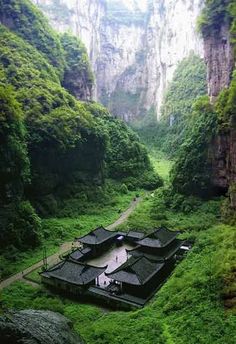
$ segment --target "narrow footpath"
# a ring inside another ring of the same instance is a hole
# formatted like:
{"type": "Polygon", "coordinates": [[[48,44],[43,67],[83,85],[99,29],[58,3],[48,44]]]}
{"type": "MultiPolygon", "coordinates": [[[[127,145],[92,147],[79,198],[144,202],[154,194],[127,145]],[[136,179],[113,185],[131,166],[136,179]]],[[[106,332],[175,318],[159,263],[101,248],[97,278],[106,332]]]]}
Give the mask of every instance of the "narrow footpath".
{"type": "MultiPolygon", "coordinates": [[[[6,287],[17,281],[22,280],[26,282],[27,283],[31,283],[24,279],[24,275],[25,276],[37,269],[43,266],[44,262],[42,260],[20,272],[13,275],[6,279],[1,282],[0,283],[0,290],[1,290],[6,287]]],[[[141,202],[142,198],[143,197],[138,197],[132,201],[128,209],[122,213],[121,214],[119,218],[113,223],[105,228],[109,230],[113,230],[119,225],[123,223],[128,219],[129,215],[133,212],[137,205],[141,202]]],[[[60,256],[64,254],[69,251],[72,247],[72,244],[74,248],[80,246],[80,244],[75,242],[66,242],[60,246],[60,248],[58,252],[48,257],[47,258],[47,262],[50,266],[51,265],[55,264],[60,261],[60,256]]]]}

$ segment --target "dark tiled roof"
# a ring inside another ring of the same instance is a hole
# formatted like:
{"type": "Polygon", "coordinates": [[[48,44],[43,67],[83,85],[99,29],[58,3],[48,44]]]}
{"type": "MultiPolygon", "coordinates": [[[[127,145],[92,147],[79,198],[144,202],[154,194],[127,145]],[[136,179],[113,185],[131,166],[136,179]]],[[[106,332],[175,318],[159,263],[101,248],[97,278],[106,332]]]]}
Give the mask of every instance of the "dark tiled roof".
{"type": "Polygon", "coordinates": [[[106,274],[110,278],[118,281],[123,282],[134,285],[143,285],[151,279],[164,265],[164,263],[159,263],[151,261],[147,257],[142,256],[137,258],[133,257],[129,258],[127,262],[111,273],[106,274]]]}
{"type": "Polygon", "coordinates": [[[112,238],[118,235],[117,234],[116,232],[109,231],[102,227],[99,227],[97,228],[86,235],[77,239],[79,242],[90,245],[94,245],[103,243],[112,238]]]}
{"type": "Polygon", "coordinates": [[[160,261],[160,262],[164,261],[164,257],[155,255],[153,254],[146,253],[141,251],[139,248],[136,248],[132,250],[127,250],[127,253],[136,258],[145,256],[147,258],[152,261],[160,261]]]}
{"type": "Polygon", "coordinates": [[[70,254],[69,257],[74,260],[78,261],[79,260],[85,256],[87,256],[91,251],[91,250],[88,246],[87,248],[81,249],[77,249],[70,254]]]}
{"type": "Polygon", "coordinates": [[[157,255],[149,253],[143,252],[141,246],[135,247],[135,248],[131,250],[127,250],[127,253],[135,257],[139,257],[144,256],[151,260],[156,261],[163,261],[169,259],[175,255],[180,248],[182,246],[183,242],[182,240],[176,239],[174,243],[174,245],[170,245],[166,251],[162,253],[164,254],[162,255],[157,255]]]}
{"type": "Polygon", "coordinates": [[[69,260],[64,260],[66,261],[61,262],[55,266],[40,274],[45,277],[52,278],[60,280],[76,285],[85,285],[89,283],[104,272],[107,267],[97,267],[69,260]]]}
{"type": "Polygon", "coordinates": [[[139,245],[148,247],[157,248],[161,248],[166,246],[174,240],[179,233],[180,232],[177,232],[171,231],[164,227],[160,227],[162,228],[159,228],[152,233],[146,236],[142,239],[137,242],[139,245]]]}
{"type": "Polygon", "coordinates": [[[144,233],[130,230],[127,234],[126,237],[130,238],[129,237],[136,239],[140,239],[144,237],[144,233]]]}

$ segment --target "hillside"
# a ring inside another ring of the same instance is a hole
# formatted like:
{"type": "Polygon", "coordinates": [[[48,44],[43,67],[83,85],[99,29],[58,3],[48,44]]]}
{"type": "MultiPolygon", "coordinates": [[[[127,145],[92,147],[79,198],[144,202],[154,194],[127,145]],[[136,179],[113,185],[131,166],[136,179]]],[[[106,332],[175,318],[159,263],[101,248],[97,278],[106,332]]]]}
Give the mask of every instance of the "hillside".
{"type": "Polygon", "coordinates": [[[41,13],[30,1],[1,1],[0,17],[1,25],[0,69],[1,113],[1,147],[0,210],[2,227],[1,234],[1,248],[11,245],[15,248],[35,247],[40,241],[40,216],[46,216],[67,213],[63,209],[73,202],[73,212],[82,213],[90,201],[102,203],[100,199],[106,200],[106,179],[110,178],[121,183],[126,190],[142,187],[153,188],[161,184],[161,180],[154,172],[149,160],[146,149],[141,145],[137,136],[123,123],[115,119],[99,104],[89,101],[93,78],[85,48],[77,38],[66,34],[60,36],[53,31],[41,13]],[[89,102],[83,102],[74,98],[74,94],[89,102]]]}

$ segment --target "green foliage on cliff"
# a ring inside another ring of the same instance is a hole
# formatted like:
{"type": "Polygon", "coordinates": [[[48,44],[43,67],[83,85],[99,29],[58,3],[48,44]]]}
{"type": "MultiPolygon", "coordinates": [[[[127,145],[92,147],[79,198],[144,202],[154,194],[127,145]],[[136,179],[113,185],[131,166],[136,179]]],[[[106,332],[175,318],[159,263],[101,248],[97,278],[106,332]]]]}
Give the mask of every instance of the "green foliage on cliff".
{"type": "Polygon", "coordinates": [[[217,116],[212,105],[210,104],[207,96],[199,99],[194,105],[192,123],[187,133],[185,141],[182,145],[176,157],[176,161],[171,172],[171,180],[174,190],[177,192],[190,195],[193,194],[205,197],[209,196],[211,189],[211,172],[212,174],[210,163],[208,157],[208,153],[209,145],[216,132],[217,126],[217,116]]]}
{"type": "Polygon", "coordinates": [[[142,122],[135,124],[136,129],[143,139],[146,144],[163,151],[171,157],[175,156],[181,144],[184,142],[188,128],[191,122],[193,102],[200,96],[207,94],[206,77],[206,67],[203,60],[199,57],[191,53],[188,58],[183,59],[179,64],[174,74],[173,79],[166,92],[161,110],[161,117],[159,122],[157,122],[154,109],[151,109],[142,122]]]}
{"type": "Polygon", "coordinates": [[[87,104],[86,108],[90,110],[97,119],[99,125],[106,134],[107,138],[107,148],[105,160],[107,168],[106,173],[109,178],[113,178],[117,180],[122,180],[127,186],[131,190],[142,187],[152,190],[162,185],[162,180],[154,170],[151,164],[145,148],[140,142],[136,134],[130,129],[127,126],[123,121],[114,118],[109,115],[109,113],[102,111],[101,106],[93,103],[87,104]]]}
{"type": "Polygon", "coordinates": [[[220,94],[217,99],[216,106],[215,106],[219,121],[219,129],[221,130],[228,129],[234,127],[235,127],[236,119],[236,69],[233,74],[231,83],[229,88],[227,89],[222,90],[220,94]]]}
{"type": "Polygon", "coordinates": [[[28,0],[0,0],[0,17],[1,23],[5,25],[15,32],[39,51],[43,54],[46,59],[56,68],[56,72],[60,75],[63,73],[65,61],[64,60],[64,54],[58,37],[54,31],[50,27],[47,20],[37,8],[28,0]]]}
{"type": "MultiPolygon", "coordinates": [[[[93,78],[84,46],[79,41],[68,34],[63,35],[60,41],[40,13],[28,0],[23,1],[1,1],[0,18],[4,25],[0,25],[0,91],[1,113],[0,148],[2,159],[0,165],[0,186],[1,220],[4,224],[2,235],[2,245],[12,244],[18,248],[27,246],[30,241],[33,247],[40,239],[40,225],[32,207],[26,200],[29,200],[41,215],[58,214],[66,216],[77,215],[85,209],[89,202],[106,199],[105,177],[115,178],[121,182],[128,177],[134,178],[135,186],[156,187],[160,180],[153,171],[146,151],[137,138],[128,127],[117,120],[113,120],[107,110],[97,103],[86,104],[76,100],[61,84],[59,78],[65,70],[64,82],[69,82],[68,89],[73,93],[73,86],[80,90],[92,87],[93,78]],[[146,174],[148,179],[140,178],[146,174]],[[29,242],[25,240],[26,236],[30,238],[29,242]],[[116,164],[110,158],[116,159],[116,164]]],[[[125,184],[122,190],[128,190],[125,184]]]]}
{"type": "MultiPolygon", "coordinates": [[[[235,128],[236,98],[236,92],[235,71],[229,88],[222,90],[214,105],[210,108],[206,98],[205,102],[200,101],[195,104],[195,114],[189,123],[189,128],[183,144],[179,152],[176,157],[176,162],[172,171],[172,179],[174,190],[183,194],[196,194],[204,197],[209,196],[214,192],[219,192],[219,190],[214,190],[212,184],[211,147],[214,136],[219,134],[227,137],[231,129],[235,128]]],[[[235,36],[236,32],[235,27],[235,16],[236,12],[235,1],[227,0],[216,0],[218,1],[207,0],[198,23],[205,39],[210,35],[213,37],[217,37],[224,26],[225,35],[228,36],[227,29],[231,34],[231,43],[235,44],[235,36]]],[[[228,37],[222,37],[223,42],[228,37]]],[[[227,155],[229,153],[222,153],[227,155]]]]}
{"type": "Polygon", "coordinates": [[[219,31],[224,24],[228,25],[232,27],[232,32],[235,36],[235,28],[236,22],[235,15],[236,11],[235,6],[235,0],[206,0],[204,8],[201,14],[198,19],[198,28],[206,38],[209,34],[217,35],[219,31]]]}
{"type": "Polygon", "coordinates": [[[191,116],[193,103],[197,98],[206,94],[207,93],[206,76],[206,67],[203,60],[199,57],[193,54],[181,61],[177,68],[172,81],[166,93],[161,111],[162,117],[162,121],[168,126],[166,135],[164,148],[166,152],[173,152],[177,151],[179,146],[184,142],[186,133],[187,130],[191,121],[191,116]]]}
{"type": "Polygon", "coordinates": [[[69,92],[75,96],[80,99],[85,99],[91,94],[91,89],[94,82],[94,77],[90,65],[85,47],[81,41],[77,37],[73,36],[68,33],[64,33],[61,37],[61,41],[64,51],[65,51],[66,67],[64,75],[63,86],[70,91],[69,92]],[[89,90],[86,92],[87,88],[89,90]],[[85,93],[90,93],[89,95],[85,93]]]}
{"type": "Polygon", "coordinates": [[[29,180],[29,161],[27,153],[26,140],[26,133],[23,121],[23,115],[21,111],[19,103],[16,101],[14,93],[10,87],[6,87],[0,86],[0,154],[1,158],[0,163],[0,203],[7,203],[14,201],[22,197],[24,184],[29,180]]]}
{"type": "MultiPolygon", "coordinates": [[[[41,239],[41,220],[36,213],[30,202],[26,201],[20,201],[9,204],[5,209],[0,208],[1,229],[0,236],[0,252],[7,251],[9,255],[16,253],[17,249],[24,250],[35,247],[40,243],[41,239]]],[[[0,277],[2,274],[0,270],[0,277]]],[[[0,256],[1,261],[2,256],[0,256]]],[[[10,259],[8,263],[10,264],[10,259]]]]}

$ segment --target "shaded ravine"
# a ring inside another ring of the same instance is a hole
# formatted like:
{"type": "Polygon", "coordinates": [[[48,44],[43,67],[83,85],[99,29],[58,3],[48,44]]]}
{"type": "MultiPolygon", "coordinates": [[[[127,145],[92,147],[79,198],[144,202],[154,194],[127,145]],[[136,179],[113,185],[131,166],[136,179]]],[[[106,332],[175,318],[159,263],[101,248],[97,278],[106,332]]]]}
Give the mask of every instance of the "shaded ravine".
{"type": "MultiPolygon", "coordinates": [[[[20,272],[15,274],[4,280],[0,283],[0,290],[7,287],[13,283],[17,281],[22,280],[26,282],[27,283],[31,283],[31,282],[24,279],[24,275],[25,276],[37,269],[43,266],[44,262],[43,260],[42,260],[38,262],[20,272]]],[[[118,226],[126,221],[129,216],[140,202],[142,199],[142,197],[138,197],[133,200],[132,201],[128,209],[122,213],[121,214],[119,218],[113,223],[106,227],[109,230],[113,230],[118,226]]],[[[47,261],[48,265],[52,265],[57,263],[60,259],[61,255],[66,253],[67,252],[73,247],[78,247],[81,245],[78,243],[74,242],[70,241],[72,242],[66,242],[60,246],[60,248],[58,252],[48,257],[47,256],[47,261]]]]}

